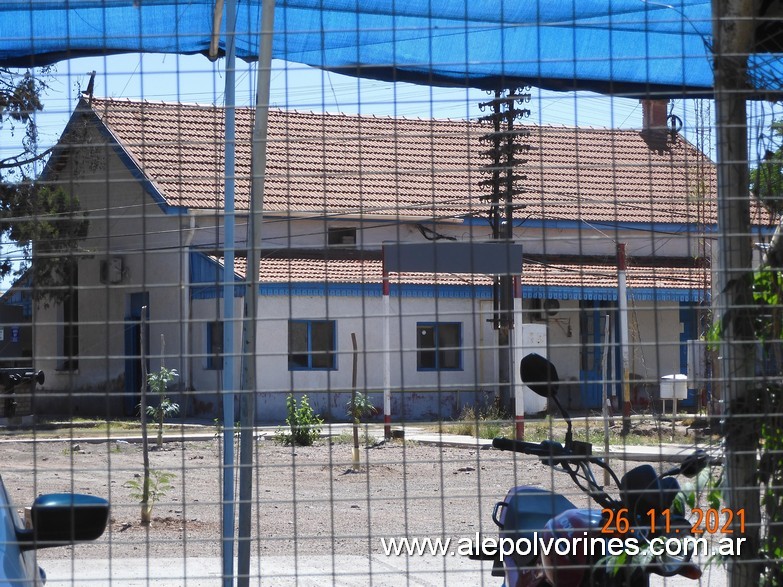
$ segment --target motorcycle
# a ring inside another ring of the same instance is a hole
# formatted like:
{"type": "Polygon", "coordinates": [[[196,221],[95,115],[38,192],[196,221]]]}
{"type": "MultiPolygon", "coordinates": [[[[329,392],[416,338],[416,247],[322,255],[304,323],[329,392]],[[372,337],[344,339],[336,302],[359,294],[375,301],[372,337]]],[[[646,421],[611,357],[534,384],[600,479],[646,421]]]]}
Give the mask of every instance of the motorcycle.
{"type": "Polygon", "coordinates": [[[591,443],[573,440],[571,419],[557,398],[559,379],[554,365],[539,354],[526,355],[521,364],[522,381],[537,394],[552,399],[567,423],[567,430],[563,444],[548,440],[538,443],[499,438],[492,440],[495,448],[539,457],[542,463],[568,475],[601,508],[578,508],[564,495],[532,486],[512,487],[504,499],[495,505],[491,518],[499,529],[498,540],[482,540],[483,544],[470,557],[474,559],[494,561],[492,575],[505,577],[504,587],[580,587],[597,585],[647,587],[652,573],[668,577],[679,575],[696,580],[701,576],[701,568],[691,560],[695,548],[663,549],[664,540],[683,540],[691,534],[692,524],[671,509],[680,488],[676,475],[694,477],[713,462],[704,450],[697,450],[676,467],[660,474],[649,464],[637,466],[619,478],[604,459],[593,456],[591,443]],[[592,466],[606,470],[619,491],[619,497],[613,497],[596,481],[592,466]]]}

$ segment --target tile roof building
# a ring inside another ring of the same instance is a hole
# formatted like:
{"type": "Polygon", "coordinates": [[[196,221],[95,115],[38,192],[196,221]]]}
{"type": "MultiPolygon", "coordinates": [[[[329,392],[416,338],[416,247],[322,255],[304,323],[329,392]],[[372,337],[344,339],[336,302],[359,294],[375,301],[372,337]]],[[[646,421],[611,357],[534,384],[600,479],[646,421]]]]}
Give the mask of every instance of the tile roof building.
{"type": "MultiPolygon", "coordinates": [[[[281,399],[289,391],[320,393],[323,410],[337,412],[346,388],[346,331],[362,332],[368,390],[382,387],[374,361],[384,353],[380,330],[384,243],[443,241],[484,242],[493,237],[489,226],[483,136],[492,130],[482,122],[404,119],[271,110],[269,119],[260,282],[264,347],[257,358],[265,377],[258,420],[279,420],[281,399]],[[314,368],[313,344],[326,344],[327,368],[314,368]],[[314,340],[324,323],[329,330],[329,343],[314,340]],[[300,325],[306,352],[294,353],[300,325]]],[[[220,404],[211,395],[220,389],[219,347],[223,270],[224,114],[221,107],[84,98],[76,109],[49,164],[45,180],[76,191],[92,225],[85,247],[92,253],[79,264],[79,372],[62,358],[57,309],[39,312],[40,332],[50,336],[34,352],[55,371],[51,388],[72,384],[110,389],[108,404],[132,408],[138,375],[132,329],[144,304],[151,308],[151,326],[165,335],[186,388],[195,390],[190,409],[194,414],[220,404]],[[112,324],[124,325],[125,335],[110,332],[112,324]]],[[[550,351],[562,359],[566,377],[579,381],[573,403],[592,408],[596,393],[585,388],[612,373],[598,373],[597,352],[606,344],[601,319],[616,312],[617,286],[616,244],[626,243],[629,255],[628,290],[634,315],[634,371],[647,380],[682,370],[680,334],[697,337],[699,307],[710,300],[711,235],[715,225],[715,168],[708,158],[679,135],[657,129],[617,130],[526,125],[530,132],[521,194],[514,197],[514,241],[523,246],[524,262],[518,277],[518,321],[530,333],[544,329],[550,351]]],[[[476,273],[393,273],[388,276],[395,301],[393,388],[400,393],[434,392],[404,417],[439,417],[458,412],[457,400],[497,388],[497,341],[486,319],[492,312],[492,278],[476,273]],[[459,348],[459,360],[444,366],[421,349],[440,335],[459,348]]],[[[253,109],[237,108],[236,218],[237,224],[235,279],[245,278],[244,251],[251,175],[250,152],[253,109]]]]}

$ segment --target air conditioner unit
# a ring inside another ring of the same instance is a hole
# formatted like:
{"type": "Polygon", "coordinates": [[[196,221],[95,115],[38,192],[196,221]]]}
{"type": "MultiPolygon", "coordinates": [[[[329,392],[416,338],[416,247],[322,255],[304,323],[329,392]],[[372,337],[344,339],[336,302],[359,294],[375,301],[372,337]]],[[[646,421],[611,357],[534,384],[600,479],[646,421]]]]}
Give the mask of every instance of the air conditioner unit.
{"type": "Polygon", "coordinates": [[[531,319],[534,321],[541,321],[545,319],[545,317],[552,317],[556,315],[560,308],[560,302],[556,299],[547,299],[535,298],[531,300],[531,319]]]}
{"type": "Polygon", "coordinates": [[[111,257],[100,262],[100,281],[104,284],[118,284],[123,281],[124,273],[124,265],[122,257],[111,257]]]}

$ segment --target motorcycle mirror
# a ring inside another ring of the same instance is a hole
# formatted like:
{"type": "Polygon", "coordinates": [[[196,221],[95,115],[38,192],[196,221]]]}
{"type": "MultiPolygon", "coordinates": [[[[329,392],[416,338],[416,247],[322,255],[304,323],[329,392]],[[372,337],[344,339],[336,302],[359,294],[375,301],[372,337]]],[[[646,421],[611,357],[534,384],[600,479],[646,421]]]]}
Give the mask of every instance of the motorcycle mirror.
{"type": "Polygon", "coordinates": [[[572,423],[569,415],[557,398],[557,394],[559,386],[559,377],[556,369],[552,362],[537,353],[530,353],[521,360],[520,367],[520,374],[522,382],[538,395],[545,398],[551,398],[558,408],[567,424],[567,430],[565,438],[565,445],[567,449],[571,450],[573,437],[572,428],[572,423]]]}
{"type": "Polygon", "coordinates": [[[527,354],[521,361],[520,366],[520,374],[522,382],[538,395],[545,398],[556,396],[559,385],[559,378],[555,366],[547,359],[540,355],[535,353],[527,354]]]}
{"type": "Polygon", "coordinates": [[[697,449],[696,451],[687,457],[680,466],[680,473],[686,477],[691,478],[696,476],[709,464],[709,455],[702,449],[697,449]]]}

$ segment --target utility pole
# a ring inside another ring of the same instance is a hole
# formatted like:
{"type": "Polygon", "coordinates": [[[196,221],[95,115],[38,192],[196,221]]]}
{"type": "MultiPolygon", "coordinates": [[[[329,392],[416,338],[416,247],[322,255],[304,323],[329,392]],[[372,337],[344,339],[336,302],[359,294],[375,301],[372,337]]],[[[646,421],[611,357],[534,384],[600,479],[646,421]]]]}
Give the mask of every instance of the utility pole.
{"type": "MultiPolygon", "coordinates": [[[[530,110],[519,105],[530,103],[531,95],[528,91],[518,88],[509,90],[495,90],[493,100],[479,104],[480,111],[490,111],[478,120],[492,124],[493,131],[481,137],[481,143],[490,147],[481,153],[490,159],[490,163],[482,168],[482,172],[490,176],[478,184],[489,189],[491,194],[480,198],[490,203],[488,214],[493,240],[502,241],[509,245],[513,243],[513,226],[514,196],[523,193],[523,189],[516,187],[518,182],[527,179],[526,175],[518,173],[518,167],[527,163],[526,154],[531,148],[527,141],[531,132],[523,126],[515,126],[516,121],[530,117],[530,110]]],[[[512,405],[511,401],[514,363],[511,334],[514,324],[514,294],[513,279],[519,268],[510,266],[507,272],[495,276],[493,282],[493,316],[491,320],[493,327],[498,333],[498,347],[499,365],[498,379],[501,404],[510,411],[512,405]]]]}

